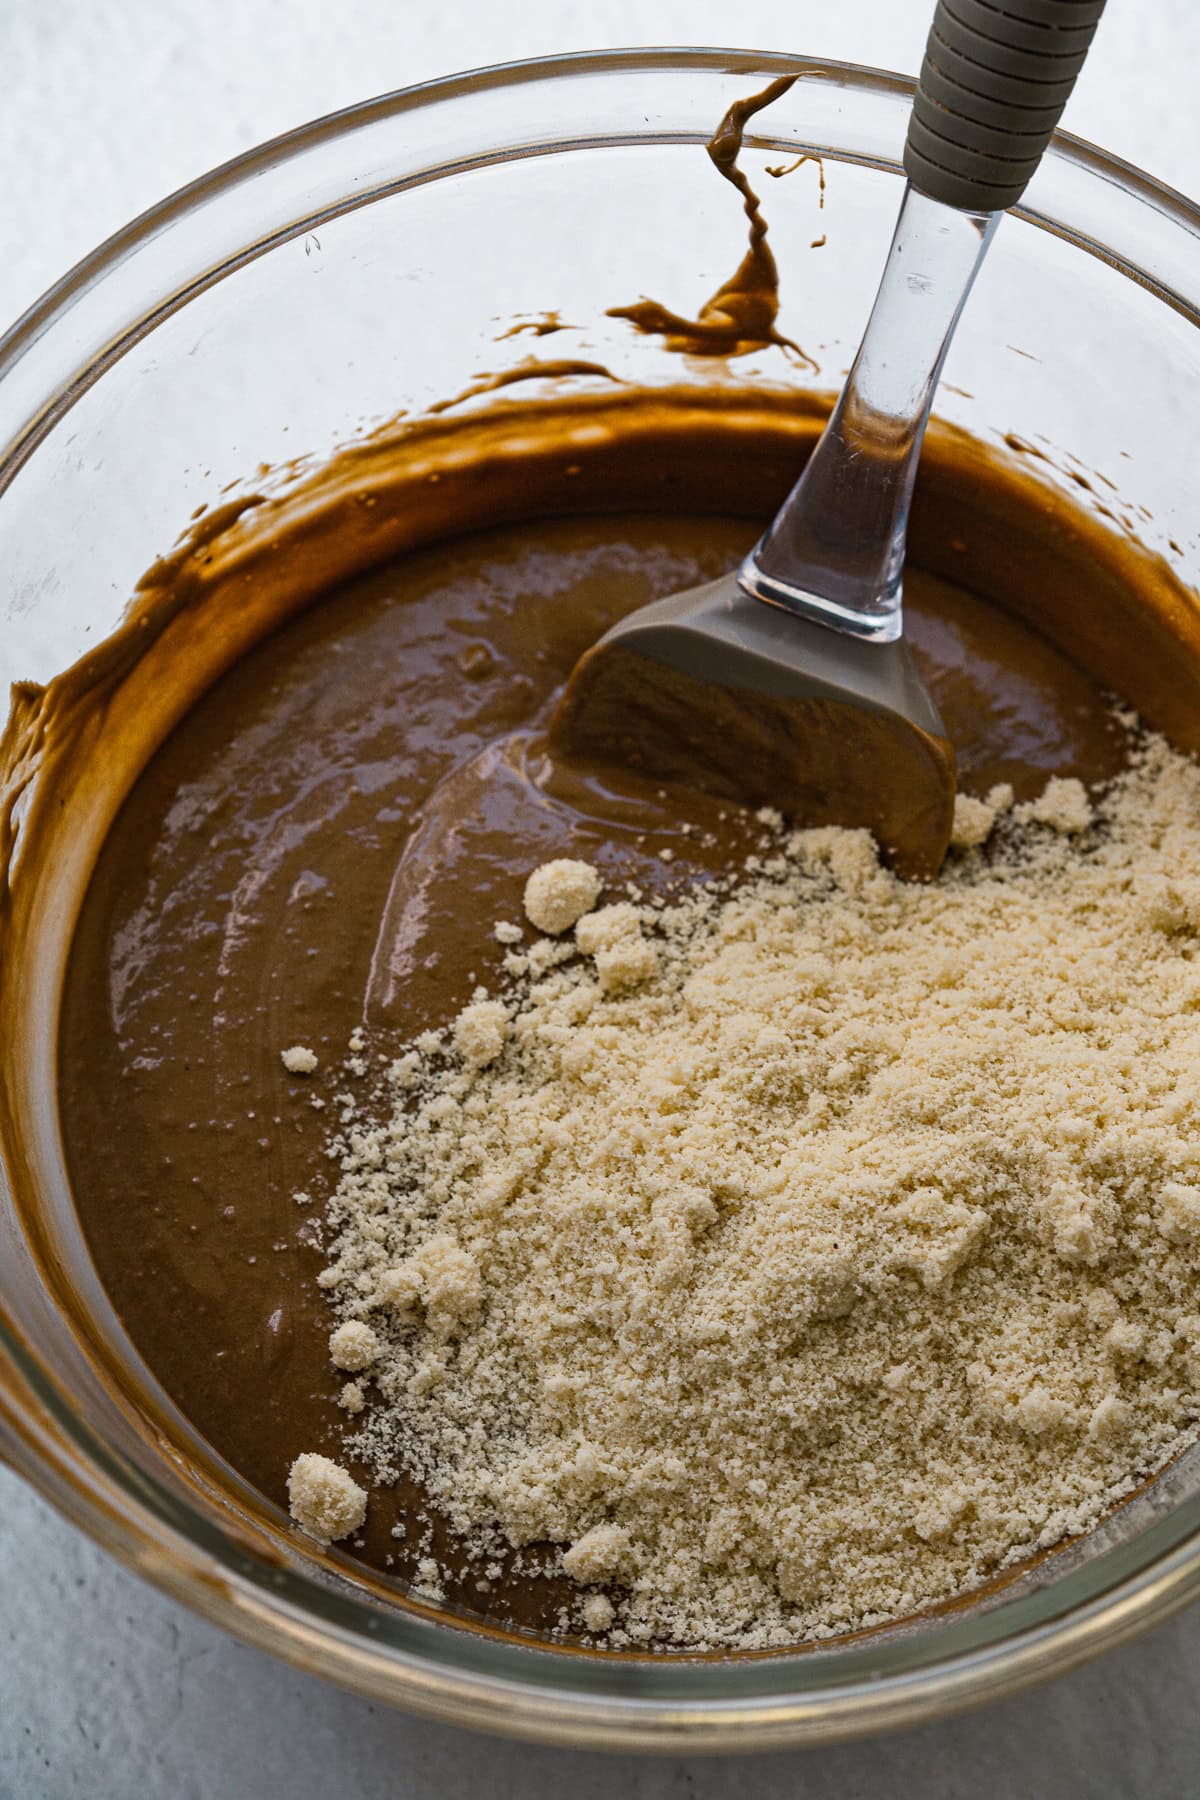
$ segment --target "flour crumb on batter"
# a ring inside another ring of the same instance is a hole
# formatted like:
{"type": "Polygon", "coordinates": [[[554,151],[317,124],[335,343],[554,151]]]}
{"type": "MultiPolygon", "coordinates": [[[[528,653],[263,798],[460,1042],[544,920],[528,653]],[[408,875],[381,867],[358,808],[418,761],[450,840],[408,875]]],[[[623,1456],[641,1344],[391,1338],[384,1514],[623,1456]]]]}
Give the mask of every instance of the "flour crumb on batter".
{"type": "Polygon", "coordinates": [[[311,1048],[297,1044],[284,1050],[281,1054],[282,1063],[289,1073],[305,1075],[313,1073],[318,1068],[318,1058],[311,1048]]]}
{"type": "Polygon", "coordinates": [[[594,1633],[600,1633],[610,1629],[616,1615],[612,1601],[604,1593],[592,1593],[584,1597],[580,1610],[585,1629],[594,1633]]]}
{"type": "Polygon", "coordinates": [[[330,1357],[335,1366],[347,1372],[359,1372],[370,1366],[381,1354],[380,1342],[371,1327],[360,1320],[350,1320],[337,1327],[331,1335],[329,1342],[330,1357]]]}
{"type": "Polygon", "coordinates": [[[570,859],[557,859],[540,866],[529,877],[525,886],[523,903],[527,917],[538,930],[555,937],[565,932],[594,907],[602,888],[601,876],[589,863],[570,859]]]}
{"type": "Polygon", "coordinates": [[[606,993],[615,993],[635,986],[649,978],[657,969],[658,955],[654,945],[645,940],[640,912],[632,903],[619,902],[586,914],[575,925],[575,942],[578,949],[593,959],[601,990],[606,993]]]}
{"type": "Polygon", "coordinates": [[[462,1009],[455,1020],[452,1034],[455,1048],[470,1067],[482,1068],[494,1061],[502,1049],[510,1028],[507,1010],[501,1002],[482,1000],[470,1004],[462,1009]]]}
{"type": "Polygon", "coordinates": [[[1076,778],[1052,778],[1039,798],[1017,809],[1017,819],[1043,825],[1064,835],[1085,832],[1093,822],[1093,808],[1083,783],[1076,778]]]}
{"type": "Polygon", "coordinates": [[[985,843],[991,832],[997,817],[996,809],[986,801],[961,793],[955,797],[950,843],[953,847],[961,849],[975,848],[985,843]]]}
{"type": "Polygon", "coordinates": [[[563,1566],[568,1575],[583,1584],[597,1583],[612,1579],[629,1571],[631,1564],[631,1547],[628,1533],[618,1525],[607,1523],[596,1526],[586,1533],[562,1555],[563,1566]]]}
{"type": "Polygon", "coordinates": [[[311,1536],[323,1544],[348,1536],[364,1523],[367,1507],[367,1493],[353,1479],[345,1468],[320,1454],[306,1452],[295,1459],[287,1479],[291,1517],[311,1536]]]}
{"type": "Polygon", "coordinates": [[[588,956],[594,956],[602,950],[611,948],[623,940],[639,940],[642,936],[641,916],[637,907],[629,902],[619,902],[589,912],[578,920],[575,927],[575,941],[578,949],[588,956]]]}

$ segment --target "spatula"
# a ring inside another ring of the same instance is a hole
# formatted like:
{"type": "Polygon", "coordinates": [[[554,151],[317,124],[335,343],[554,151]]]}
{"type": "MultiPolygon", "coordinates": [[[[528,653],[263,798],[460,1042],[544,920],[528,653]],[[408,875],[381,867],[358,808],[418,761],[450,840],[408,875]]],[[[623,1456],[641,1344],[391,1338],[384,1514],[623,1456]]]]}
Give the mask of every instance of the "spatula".
{"type": "Polygon", "coordinates": [[[556,712],[549,735],[556,755],[626,763],[660,779],[683,779],[751,805],[771,804],[798,823],[868,827],[898,874],[932,878],[946,854],[953,814],[956,761],[938,714],[902,638],[902,579],[907,519],[927,419],[953,332],[1002,213],[1020,199],[1041,158],[1087,54],[1105,0],[968,0],[938,0],[904,148],[906,186],[882,279],[865,334],[831,417],[788,500],[735,574],[650,604],[619,622],[579,661],[556,712]]]}

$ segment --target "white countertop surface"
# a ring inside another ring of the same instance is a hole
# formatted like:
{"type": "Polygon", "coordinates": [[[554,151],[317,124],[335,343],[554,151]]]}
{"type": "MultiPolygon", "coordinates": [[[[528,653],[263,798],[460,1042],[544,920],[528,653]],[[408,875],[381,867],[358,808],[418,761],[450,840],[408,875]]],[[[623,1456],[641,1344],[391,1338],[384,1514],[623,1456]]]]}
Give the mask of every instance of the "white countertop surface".
{"type": "MultiPolygon", "coordinates": [[[[121,1569],[47,1509],[21,1482],[0,1469],[0,1800],[171,1796],[447,1796],[620,1795],[700,1800],[752,1784],[756,1796],[945,1797],[1191,1796],[1200,1791],[1200,1609],[1052,1686],[970,1716],[858,1745],[757,1759],[611,1757],[509,1745],[390,1713],[301,1675],[225,1637],[121,1569]]],[[[742,0],[731,8],[712,0],[464,0],[438,7],[425,0],[105,0],[0,0],[0,330],[77,258],[142,208],[240,150],[310,118],[378,92],[491,61],[623,44],[719,44],[786,49],[916,71],[928,22],[929,0],[742,0]]],[[[1096,47],[1064,122],[1190,194],[1200,193],[1199,10],[1190,0],[1110,0],[1096,47]]]]}

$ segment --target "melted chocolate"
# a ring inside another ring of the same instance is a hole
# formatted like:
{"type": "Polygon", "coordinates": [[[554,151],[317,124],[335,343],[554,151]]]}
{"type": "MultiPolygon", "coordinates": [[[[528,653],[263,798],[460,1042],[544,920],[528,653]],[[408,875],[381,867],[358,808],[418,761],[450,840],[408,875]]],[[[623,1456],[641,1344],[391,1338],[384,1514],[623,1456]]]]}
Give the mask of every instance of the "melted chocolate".
{"type": "MultiPolygon", "coordinates": [[[[803,349],[778,331],[779,283],[777,264],[767,240],[768,228],[759,199],[738,163],[748,120],[792,88],[796,76],[782,77],[759,93],[731,105],[706,147],[715,169],[740,193],[749,227],[749,246],[733,275],[704,303],[694,321],[647,297],[632,305],[608,308],[608,316],[627,320],[643,333],[663,337],[666,349],[686,354],[723,358],[748,354],[774,344],[791,351],[798,360],[817,372],[818,365],[803,349]]],[[[824,168],[820,178],[823,203],[824,168]]]]}

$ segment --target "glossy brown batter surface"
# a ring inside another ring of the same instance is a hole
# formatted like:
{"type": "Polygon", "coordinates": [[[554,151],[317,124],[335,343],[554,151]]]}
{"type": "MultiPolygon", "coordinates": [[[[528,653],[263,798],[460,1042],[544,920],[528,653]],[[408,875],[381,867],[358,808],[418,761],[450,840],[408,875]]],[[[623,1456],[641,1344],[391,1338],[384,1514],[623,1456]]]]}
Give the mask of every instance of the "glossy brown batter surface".
{"type": "MultiPolygon", "coordinates": [[[[661,890],[727,867],[751,846],[751,832],[727,803],[577,771],[547,779],[540,731],[577,656],[623,611],[732,567],[759,528],[755,517],[623,511],[504,525],[406,556],[340,585],[246,655],[197,704],[147,767],[109,833],[78,926],[64,1001],[61,1064],[62,1121],[76,1202],[101,1276],[135,1343],[172,1397],[219,1454],[282,1507],[289,1464],[304,1449],[338,1456],[347,1424],[326,1347],[332,1321],[315,1280],[323,1259],[312,1238],[333,1174],[321,1151],[349,1077],[339,1068],[351,1033],[369,1014],[372,1052],[449,1018],[500,963],[492,922],[518,918],[526,873],[550,855],[585,856],[614,881],[661,890]],[[316,1049],[322,1068],[308,1081],[286,1074],[279,1052],[297,1042],[316,1049]]],[[[905,589],[909,637],[959,753],[961,785],[977,793],[1004,779],[1028,797],[1054,772],[1101,782],[1118,768],[1122,746],[1098,684],[1027,624],[958,584],[913,567],[905,589]]],[[[917,539],[936,561],[973,565],[981,594],[1024,585],[1034,614],[1044,502],[976,515],[958,501],[953,464],[932,462],[917,539]]],[[[469,1569],[449,1601],[499,1622],[552,1627],[569,1585],[514,1570],[484,1590],[469,1569]]],[[[421,1551],[420,1497],[404,1480],[372,1498],[361,1557],[403,1579],[421,1551]]],[[[633,458],[626,490],[639,498],[645,485],[633,458]]],[[[434,1521],[433,1548],[443,1561],[449,1548],[434,1521]]]]}

